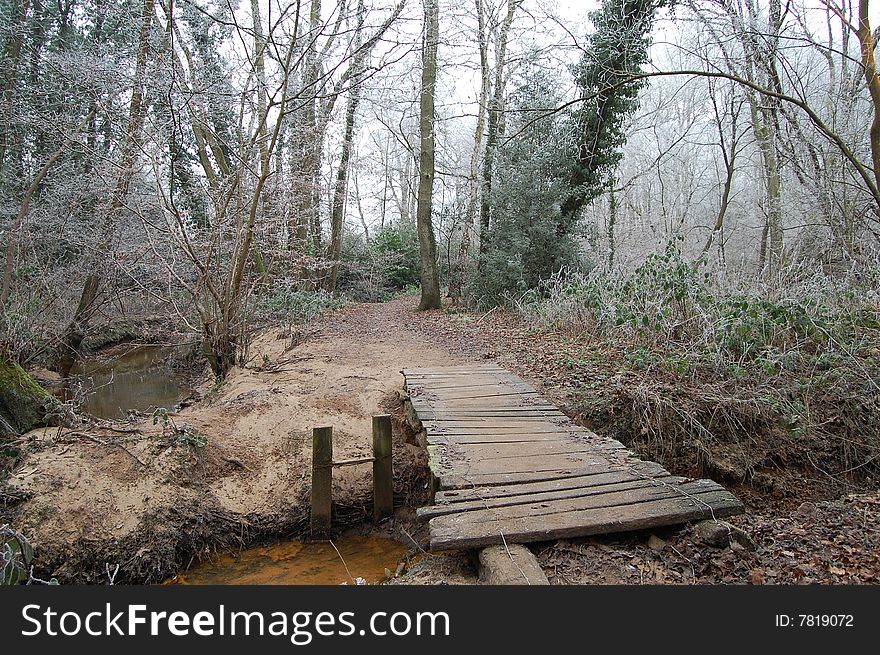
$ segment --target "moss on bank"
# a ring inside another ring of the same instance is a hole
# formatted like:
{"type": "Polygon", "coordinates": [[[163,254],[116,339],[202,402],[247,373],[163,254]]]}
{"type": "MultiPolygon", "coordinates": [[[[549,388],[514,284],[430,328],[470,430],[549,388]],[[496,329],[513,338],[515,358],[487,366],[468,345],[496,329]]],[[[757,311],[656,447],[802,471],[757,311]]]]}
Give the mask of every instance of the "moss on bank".
{"type": "Polygon", "coordinates": [[[38,384],[16,363],[0,358],[0,438],[17,435],[47,424],[51,421],[52,407],[58,402],[49,393],[38,384]]]}

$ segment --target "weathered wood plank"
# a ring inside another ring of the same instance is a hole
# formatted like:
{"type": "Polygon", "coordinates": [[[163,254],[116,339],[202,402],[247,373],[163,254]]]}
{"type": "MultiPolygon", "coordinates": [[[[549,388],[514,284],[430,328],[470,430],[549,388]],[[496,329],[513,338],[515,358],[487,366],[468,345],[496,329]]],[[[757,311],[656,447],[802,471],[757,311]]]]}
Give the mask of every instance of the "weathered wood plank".
{"type": "Polygon", "coordinates": [[[598,458],[594,462],[575,467],[553,469],[544,471],[512,472],[478,475],[474,474],[462,475],[456,471],[448,472],[438,475],[438,490],[442,491],[454,489],[463,489],[479,487],[515,484],[527,482],[542,482],[574,477],[612,470],[611,465],[605,460],[598,458]]]}
{"type": "Polygon", "coordinates": [[[510,414],[517,414],[534,413],[540,416],[566,416],[552,405],[539,405],[528,403],[499,403],[491,404],[481,403],[473,405],[454,403],[435,403],[424,401],[412,402],[413,409],[419,412],[425,410],[437,415],[442,414],[445,419],[464,416],[506,416],[510,414]]]}
{"type": "Polygon", "coordinates": [[[562,493],[559,498],[543,500],[536,498],[534,502],[485,508],[477,508],[457,513],[452,518],[457,526],[462,527],[472,523],[509,520],[527,517],[539,522],[551,515],[604,507],[621,506],[667,498],[697,497],[701,494],[724,491],[718,484],[710,480],[697,480],[689,481],[682,478],[669,477],[651,480],[630,489],[605,493],[568,496],[562,493]]]}
{"type": "Polygon", "coordinates": [[[449,454],[461,462],[484,463],[497,460],[514,459],[525,459],[542,461],[549,456],[576,455],[595,452],[599,444],[586,444],[571,440],[554,440],[516,443],[462,444],[456,441],[448,441],[445,445],[449,454]]]}
{"type": "Polygon", "coordinates": [[[560,432],[594,434],[565,421],[525,420],[500,422],[473,419],[466,421],[459,421],[451,422],[424,420],[421,426],[429,432],[444,433],[478,434],[483,433],[519,433],[560,432]]]}
{"type": "Polygon", "coordinates": [[[330,534],[332,507],[332,471],[333,453],[332,434],[333,428],[329,426],[313,427],[312,454],[312,468],[310,530],[312,537],[322,537],[330,534]]]}
{"type": "Polygon", "coordinates": [[[536,432],[532,433],[488,434],[479,435],[434,433],[428,433],[428,443],[468,445],[472,444],[476,445],[483,444],[506,444],[529,443],[545,441],[552,442],[563,440],[570,435],[564,432],[536,432]]]}
{"type": "Polygon", "coordinates": [[[555,471],[566,470],[583,466],[602,463],[607,464],[607,460],[590,451],[586,451],[558,454],[550,454],[542,456],[531,456],[487,459],[483,460],[466,457],[457,457],[455,452],[447,449],[444,453],[444,463],[454,470],[456,475],[468,479],[478,476],[513,473],[533,473],[538,474],[548,471],[555,471]]]}
{"type": "Polygon", "coordinates": [[[439,391],[432,388],[430,394],[418,396],[416,398],[433,399],[446,403],[457,402],[470,403],[485,402],[490,399],[494,402],[504,402],[509,400],[522,399],[526,401],[539,399],[543,400],[542,396],[536,392],[530,391],[518,391],[499,385],[495,387],[481,387],[470,391],[457,388],[439,391]]]}
{"type": "Polygon", "coordinates": [[[509,413],[532,412],[539,412],[542,416],[547,415],[565,417],[565,415],[552,405],[545,403],[506,402],[490,403],[485,402],[471,403],[455,402],[449,403],[433,401],[422,398],[411,399],[412,407],[420,413],[423,409],[436,414],[442,413],[444,417],[465,416],[477,416],[494,415],[499,412],[502,416],[509,413]]]}
{"type": "Polygon", "coordinates": [[[372,417],[373,451],[373,480],[374,520],[378,521],[393,515],[393,474],[392,451],[392,423],[390,415],[378,415],[372,417]]]}
{"type": "Polygon", "coordinates": [[[435,504],[446,504],[500,498],[531,493],[539,493],[594,486],[631,479],[646,479],[670,476],[663,467],[656,463],[635,461],[632,464],[609,470],[604,470],[585,475],[559,479],[543,482],[532,482],[507,485],[484,487],[473,489],[461,489],[438,492],[435,497],[435,504]]]}
{"type": "Polygon", "coordinates": [[[543,517],[539,520],[529,517],[503,521],[490,521],[482,523],[468,523],[466,531],[451,521],[457,515],[437,517],[429,521],[431,550],[476,548],[499,543],[522,543],[639,530],[715,517],[720,518],[743,512],[742,504],[728,492],[714,491],[694,499],[683,497],[656,500],[626,505],[560,513],[543,517]]]}
{"type": "Polygon", "coordinates": [[[488,377],[460,379],[449,382],[408,382],[406,386],[408,392],[418,395],[422,393],[452,392],[460,390],[465,391],[471,390],[478,391],[485,389],[500,388],[529,393],[537,393],[536,389],[524,383],[502,380],[488,377]]]}
{"type": "MultiPolygon", "coordinates": [[[[450,503],[438,503],[435,496],[435,505],[417,509],[417,517],[421,520],[427,520],[436,516],[522,505],[545,504],[551,501],[575,500],[590,496],[614,496],[604,506],[619,505],[620,492],[632,492],[644,489],[655,489],[654,480],[633,477],[617,473],[621,479],[617,481],[545,492],[530,492],[522,494],[450,503]]],[[[683,479],[670,477],[662,478],[667,483],[683,479]]],[[[615,474],[606,474],[609,479],[615,474]]],[[[625,497],[632,495],[627,493],[625,497]]]]}
{"type": "Polygon", "coordinates": [[[546,426],[568,426],[572,421],[563,415],[553,416],[534,416],[522,415],[520,416],[470,416],[450,418],[446,416],[426,418],[422,421],[424,427],[457,427],[480,426],[513,427],[528,428],[531,423],[542,423],[546,426]]]}
{"type": "Polygon", "coordinates": [[[539,409],[551,409],[558,412],[559,410],[545,400],[533,400],[525,399],[521,396],[505,395],[507,396],[494,396],[489,403],[486,398],[480,398],[457,400],[432,400],[424,398],[417,399],[413,404],[413,408],[424,407],[435,411],[442,410],[451,412],[460,411],[464,409],[503,409],[516,408],[539,409]]]}

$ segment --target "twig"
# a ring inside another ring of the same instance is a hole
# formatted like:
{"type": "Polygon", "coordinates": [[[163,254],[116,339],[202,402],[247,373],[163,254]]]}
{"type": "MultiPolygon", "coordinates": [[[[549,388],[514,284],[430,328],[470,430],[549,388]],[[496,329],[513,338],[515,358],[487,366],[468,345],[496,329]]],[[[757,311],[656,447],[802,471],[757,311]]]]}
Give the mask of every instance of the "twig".
{"type": "Polygon", "coordinates": [[[238,467],[252,472],[253,470],[238,459],[233,457],[221,456],[223,460],[238,467]]]}
{"type": "Polygon", "coordinates": [[[329,540],[329,542],[336,552],[340,560],[341,560],[346,571],[353,584],[357,584],[340,552],[334,543],[333,540],[329,540]]]}
{"type": "Polygon", "coordinates": [[[109,580],[109,585],[112,586],[115,584],[115,579],[119,571],[120,566],[117,562],[115,569],[111,575],[109,565],[110,564],[105,562],[105,570],[109,580]]]}
{"type": "Polygon", "coordinates": [[[508,545],[504,536],[503,532],[499,532],[502,539],[503,544],[509,558],[514,564],[528,585],[531,586],[531,581],[521,568],[514,558],[510,552],[508,545]]]}
{"type": "Polygon", "coordinates": [[[89,440],[99,445],[108,446],[114,446],[123,450],[143,467],[147,468],[147,464],[145,463],[133,453],[120,443],[113,441],[104,441],[93,435],[90,435],[86,433],[75,431],[64,432],[63,436],[67,436],[67,435],[79,437],[89,440]]]}

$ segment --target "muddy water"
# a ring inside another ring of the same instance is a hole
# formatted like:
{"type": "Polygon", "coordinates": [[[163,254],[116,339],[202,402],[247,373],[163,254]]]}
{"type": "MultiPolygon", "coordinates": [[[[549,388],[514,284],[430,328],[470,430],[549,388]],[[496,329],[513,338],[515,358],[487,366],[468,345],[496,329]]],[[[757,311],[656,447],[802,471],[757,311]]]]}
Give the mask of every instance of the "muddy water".
{"type": "Polygon", "coordinates": [[[61,393],[65,400],[78,396],[85,399],[82,405],[83,410],[98,417],[110,419],[126,418],[128,409],[147,412],[159,407],[171,408],[190,392],[183,379],[169,370],[163,362],[180,350],[176,346],[141,345],[131,347],[115,357],[105,358],[87,358],[77,363],[71,372],[71,376],[61,393]]]}
{"type": "Polygon", "coordinates": [[[355,584],[356,578],[362,578],[369,584],[380,582],[386,577],[385,569],[395,571],[398,561],[408,550],[402,543],[387,538],[364,536],[347,536],[333,542],[309,543],[290,541],[264,547],[247,549],[235,555],[224,555],[213,561],[206,561],[194,566],[170,582],[180,584],[205,585],[267,584],[323,585],[355,584]]]}

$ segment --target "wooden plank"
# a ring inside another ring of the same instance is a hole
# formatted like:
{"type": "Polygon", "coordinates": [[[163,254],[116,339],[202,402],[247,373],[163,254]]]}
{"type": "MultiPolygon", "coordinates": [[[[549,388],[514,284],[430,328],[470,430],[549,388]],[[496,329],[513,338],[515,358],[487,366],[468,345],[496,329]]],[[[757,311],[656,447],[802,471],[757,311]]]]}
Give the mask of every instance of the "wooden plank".
{"type": "Polygon", "coordinates": [[[477,391],[492,388],[502,388],[537,393],[535,389],[525,383],[501,380],[488,377],[478,379],[474,378],[447,383],[442,382],[432,383],[419,383],[407,382],[406,389],[411,393],[418,395],[422,393],[431,393],[444,391],[451,392],[459,390],[472,390],[477,391]]]}
{"type": "Polygon", "coordinates": [[[437,417],[432,416],[426,417],[422,420],[423,427],[442,426],[446,425],[450,427],[465,427],[475,425],[482,425],[486,426],[493,425],[497,427],[513,427],[528,428],[531,423],[542,423],[546,425],[566,426],[572,422],[563,415],[545,415],[532,416],[524,415],[518,416],[467,416],[451,417],[447,416],[437,417]]]}
{"type": "Polygon", "coordinates": [[[423,376],[411,375],[406,375],[406,386],[423,386],[432,384],[455,383],[460,383],[473,384],[473,380],[489,380],[495,383],[507,383],[528,384],[509,374],[505,374],[498,371],[473,371],[464,373],[438,374],[427,375],[423,376]]]}
{"type": "Polygon", "coordinates": [[[419,413],[422,409],[436,412],[442,412],[450,414],[458,414],[479,411],[505,411],[528,410],[532,411],[541,410],[561,416],[566,416],[554,406],[545,401],[539,402],[524,402],[510,396],[504,396],[504,402],[488,402],[481,400],[474,402],[455,401],[451,402],[446,402],[422,398],[415,398],[410,401],[414,409],[419,413]]]}
{"type": "Polygon", "coordinates": [[[574,467],[549,470],[537,472],[533,471],[527,472],[486,474],[480,475],[470,474],[466,476],[455,473],[449,473],[442,475],[438,475],[438,490],[465,489],[479,487],[486,487],[515,484],[527,482],[542,482],[574,477],[612,470],[612,465],[606,461],[598,459],[594,462],[574,467]]]}
{"type": "Polygon", "coordinates": [[[566,444],[566,447],[558,452],[578,453],[585,452],[604,455],[610,452],[625,451],[625,446],[613,440],[604,441],[584,442],[556,438],[550,439],[526,439],[499,441],[488,441],[460,440],[453,438],[432,435],[427,438],[427,442],[432,445],[448,447],[450,454],[456,454],[458,461],[478,461],[482,459],[493,459],[511,456],[516,457],[532,457],[541,456],[544,445],[550,449],[545,454],[556,454],[551,452],[554,443],[566,444]],[[494,447],[502,448],[497,455],[487,453],[483,456],[479,455],[483,447],[494,447]],[[529,444],[535,444],[533,449],[529,444]],[[521,447],[518,454],[517,447],[521,447]],[[512,452],[505,453],[505,449],[512,452]]]}
{"type": "Polygon", "coordinates": [[[491,404],[481,403],[472,405],[460,404],[450,404],[422,402],[413,404],[413,408],[421,415],[423,411],[437,416],[442,415],[444,419],[473,416],[474,417],[497,416],[503,417],[512,416],[525,416],[532,413],[537,416],[560,417],[566,417],[560,411],[551,405],[524,404],[520,403],[498,404],[491,404]]]}
{"type": "Polygon", "coordinates": [[[542,456],[530,456],[503,458],[497,458],[482,460],[459,455],[453,451],[445,450],[443,463],[454,470],[457,475],[468,478],[475,476],[509,473],[525,473],[532,472],[536,474],[553,470],[566,470],[588,464],[609,463],[605,459],[590,451],[584,451],[560,454],[550,454],[542,456]]]}
{"type": "Polygon", "coordinates": [[[499,386],[496,392],[492,393],[493,389],[490,387],[483,387],[472,390],[468,394],[468,390],[450,389],[445,393],[432,389],[430,395],[425,395],[417,396],[417,398],[435,398],[441,401],[448,403],[455,401],[460,401],[466,403],[479,401],[483,399],[499,399],[502,403],[509,398],[512,399],[520,398],[528,400],[535,399],[543,399],[541,395],[536,392],[519,391],[499,386]]]}
{"type": "Polygon", "coordinates": [[[573,454],[592,453],[596,452],[596,445],[585,444],[570,440],[555,440],[549,441],[524,442],[520,443],[460,444],[456,442],[450,442],[446,444],[449,453],[459,461],[476,462],[483,462],[515,458],[541,458],[547,456],[573,454]]]}
{"type": "Polygon", "coordinates": [[[500,434],[525,434],[545,432],[562,432],[592,436],[596,434],[573,425],[567,425],[563,422],[534,421],[530,420],[497,422],[489,421],[462,421],[446,424],[442,421],[423,421],[422,426],[426,431],[441,434],[457,434],[470,435],[495,433],[500,434]]]}
{"type": "Polygon", "coordinates": [[[570,435],[563,432],[536,432],[532,433],[509,433],[505,434],[461,435],[441,433],[428,433],[428,443],[442,443],[463,445],[532,443],[545,441],[553,442],[565,439],[570,435]]]}
{"type": "Polygon", "coordinates": [[[485,410],[465,411],[453,413],[444,412],[440,413],[425,409],[418,412],[419,416],[424,416],[426,421],[436,421],[440,419],[445,423],[467,422],[476,419],[495,419],[511,421],[519,417],[523,418],[538,419],[543,418],[550,422],[565,419],[564,415],[541,410],[536,411],[528,410],[513,411],[497,410],[485,410]]]}
{"type": "Polygon", "coordinates": [[[656,478],[632,489],[597,494],[567,497],[564,492],[558,499],[538,500],[528,503],[469,510],[458,513],[453,517],[455,525],[463,529],[465,525],[496,521],[503,521],[522,518],[529,518],[539,522],[552,515],[605,507],[621,506],[667,498],[697,497],[701,494],[724,491],[718,484],[710,480],[699,480],[687,481],[682,478],[656,478]]]}
{"type": "MultiPolygon", "coordinates": [[[[630,474],[616,473],[621,478],[617,481],[537,493],[532,492],[519,495],[514,495],[442,504],[438,503],[435,496],[435,505],[417,509],[417,517],[421,520],[426,520],[437,516],[520,505],[529,505],[553,501],[574,500],[589,496],[616,495],[620,493],[654,488],[654,480],[635,478],[630,474]]],[[[684,478],[663,477],[663,481],[667,483],[684,478]]],[[[609,501],[606,506],[620,504],[615,501],[609,501]]],[[[605,474],[608,478],[616,474],[605,474]]]]}
{"type": "Polygon", "coordinates": [[[426,437],[429,444],[458,446],[462,448],[473,446],[483,446],[496,445],[500,446],[520,444],[565,442],[601,451],[616,450],[626,450],[625,446],[619,442],[598,438],[594,440],[579,440],[568,438],[565,434],[553,433],[537,433],[533,435],[524,434],[500,435],[456,435],[430,434],[426,437]]]}
{"type": "Polygon", "coordinates": [[[668,472],[657,463],[635,461],[631,465],[598,471],[585,475],[542,482],[534,482],[469,489],[461,489],[438,492],[435,496],[435,503],[442,504],[499,498],[530,493],[539,493],[591,486],[637,478],[643,479],[669,476],[668,472]]]}
{"type": "MultiPolygon", "coordinates": [[[[566,419],[565,416],[555,411],[545,409],[517,408],[496,408],[492,409],[476,409],[472,410],[464,409],[451,411],[424,409],[425,416],[432,416],[436,418],[442,415],[442,420],[446,422],[465,421],[476,418],[493,418],[513,420],[520,418],[545,418],[549,420],[558,419],[566,419]]],[[[424,412],[419,411],[420,415],[424,412]]]]}
{"type": "Polygon", "coordinates": [[[549,515],[537,521],[530,517],[503,521],[490,521],[482,523],[468,523],[466,532],[452,520],[458,515],[436,517],[429,522],[431,550],[476,548],[499,543],[524,543],[645,529],[714,517],[721,518],[743,512],[743,505],[727,491],[714,491],[692,499],[684,497],[655,500],[621,506],[605,507],[549,515]]]}
{"type": "Polygon", "coordinates": [[[463,387],[490,384],[494,386],[507,386],[517,389],[535,391],[535,387],[511,375],[503,375],[496,372],[486,372],[482,373],[473,373],[465,375],[456,375],[443,377],[437,376],[416,379],[406,378],[405,388],[430,389],[448,387],[463,387]]]}
{"type": "Polygon", "coordinates": [[[454,427],[483,426],[525,428],[553,425],[567,427],[576,425],[568,417],[561,413],[550,417],[545,416],[533,417],[524,416],[514,417],[463,417],[451,419],[444,416],[426,418],[422,418],[423,427],[437,426],[441,428],[445,424],[450,424],[446,427],[454,427]]]}
{"type": "Polygon", "coordinates": [[[505,395],[507,396],[496,396],[489,401],[485,398],[478,398],[458,400],[433,400],[421,399],[413,403],[413,408],[423,407],[437,411],[441,410],[454,411],[465,409],[506,409],[512,407],[525,407],[531,409],[551,409],[559,412],[557,408],[542,399],[536,400],[525,399],[521,396],[505,395]]]}
{"type": "Polygon", "coordinates": [[[357,465],[374,462],[375,458],[373,457],[357,457],[359,458],[354,458],[339,460],[335,460],[331,463],[334,468],[339,467],[343,467],[357,465]]]}

